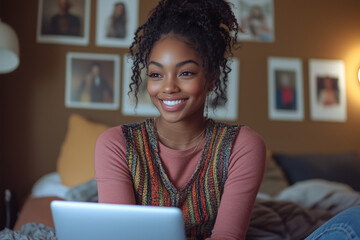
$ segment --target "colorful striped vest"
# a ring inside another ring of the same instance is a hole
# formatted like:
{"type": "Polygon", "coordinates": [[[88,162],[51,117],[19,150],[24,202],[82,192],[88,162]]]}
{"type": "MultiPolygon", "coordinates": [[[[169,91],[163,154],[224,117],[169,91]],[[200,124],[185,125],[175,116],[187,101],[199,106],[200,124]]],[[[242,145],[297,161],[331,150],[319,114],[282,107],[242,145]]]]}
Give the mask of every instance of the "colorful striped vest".
{"type": "Polygon", "coordinates": [[[159,156],[157,136],[153,119],[148,119],[142,122],[123,126],[123,133],[127,141],[127,163],[132,176],[136,201],[140,205],[169,206],[174,206],[182,209],[188,239],[203,239],[210,236],[214,226],[224,186],[227,176],[228,164],[233,142],[239,130],[239,126],[215,122],[212,120],[208,120],[206,132],[206,141],[202,153],[201,158],[192,177],[185,187],[179,190],[175,188],[162,167],[161,160],[159,156]]]}

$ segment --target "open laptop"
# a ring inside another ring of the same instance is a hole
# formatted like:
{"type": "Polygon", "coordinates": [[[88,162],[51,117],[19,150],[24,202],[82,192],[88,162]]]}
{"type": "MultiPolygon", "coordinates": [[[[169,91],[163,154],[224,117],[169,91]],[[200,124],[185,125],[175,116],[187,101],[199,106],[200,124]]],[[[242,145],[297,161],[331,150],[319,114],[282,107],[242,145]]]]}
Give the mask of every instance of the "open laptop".
{"type": "Polygon", "coordinates": [[[117,240],[121,239],[128,240],[142,240],[146,239],[163,240],[185,240],[185,234],[183,216],[181,210],[174,207],[160,207],[150,206],[128,205],[110,204],[66,201],[51,201],[51,207],[57,238],[60,240],[77,240],[81,239],[94,240],[117,240]]]}

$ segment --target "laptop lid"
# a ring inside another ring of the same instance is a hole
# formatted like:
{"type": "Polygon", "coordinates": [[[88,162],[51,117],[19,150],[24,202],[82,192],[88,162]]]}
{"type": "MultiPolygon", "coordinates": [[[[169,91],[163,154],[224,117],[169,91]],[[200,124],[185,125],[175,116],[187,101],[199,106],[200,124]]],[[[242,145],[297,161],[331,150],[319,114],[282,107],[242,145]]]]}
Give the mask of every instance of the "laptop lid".
{"type": "Polygon", "coordinates": [[[102,239],[111,240],[119,239],[134,240],[154,239],[159,240],[185,240],[185,234],[183,216],[180,209],[173,207],[142,206],[136,205],[128,205],[110,204],[66,201],[51,201],[51,207],[57,238],[60,240],[77,240],[81,239],[94,240],[98,240],[102,239]]]}

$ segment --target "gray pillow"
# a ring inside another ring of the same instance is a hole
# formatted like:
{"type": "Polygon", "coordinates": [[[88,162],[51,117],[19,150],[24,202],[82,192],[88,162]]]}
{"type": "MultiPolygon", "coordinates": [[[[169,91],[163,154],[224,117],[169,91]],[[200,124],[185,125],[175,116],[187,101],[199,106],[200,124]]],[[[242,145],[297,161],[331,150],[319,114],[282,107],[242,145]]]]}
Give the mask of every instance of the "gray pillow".
{"type": "Polygon", "coordinates": [[[273,154],[273,157],[277,163],[282,169],[289,183],[293,184],[300,181],[311,179],[323,179],[331,181],[334,181],[346,184],[352,187],[355,191],[360,191],[360,160],[355,153],[341,153],[337,154],[311,154],[305,155],[273,154]]]}

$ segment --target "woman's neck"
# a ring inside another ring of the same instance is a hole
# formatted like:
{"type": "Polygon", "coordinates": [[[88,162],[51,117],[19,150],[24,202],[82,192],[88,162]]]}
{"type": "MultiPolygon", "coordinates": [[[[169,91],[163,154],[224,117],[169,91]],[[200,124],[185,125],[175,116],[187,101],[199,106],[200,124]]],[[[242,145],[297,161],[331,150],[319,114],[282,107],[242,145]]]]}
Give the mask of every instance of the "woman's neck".
{"type": "Polygon", "coordinates": [[[198,120],[184,121],[174,123],[170,123],[165,121],[160,117],[153,120],[154,121],[155,128],[157,132],[158,138],[163,144],[170,148],[178,150],[184,150],[194,146],[202,140],[205,135],[207,120],[204,118],[199,118],[198,120]]]}

